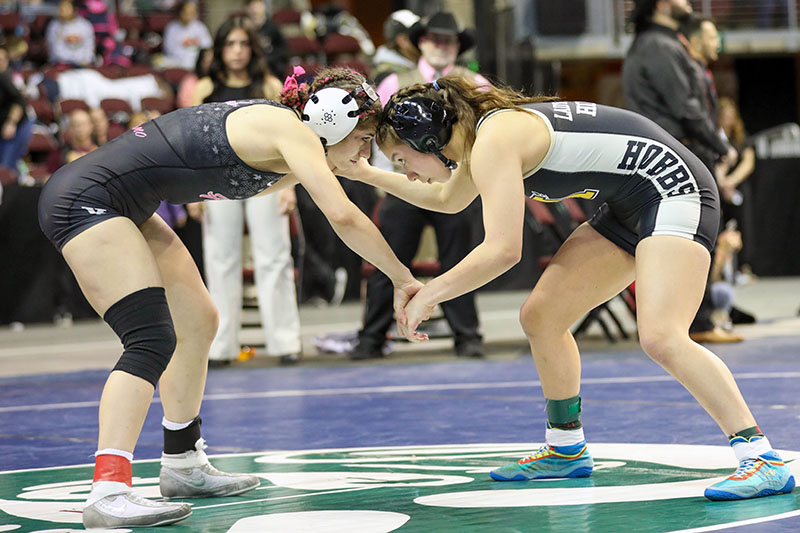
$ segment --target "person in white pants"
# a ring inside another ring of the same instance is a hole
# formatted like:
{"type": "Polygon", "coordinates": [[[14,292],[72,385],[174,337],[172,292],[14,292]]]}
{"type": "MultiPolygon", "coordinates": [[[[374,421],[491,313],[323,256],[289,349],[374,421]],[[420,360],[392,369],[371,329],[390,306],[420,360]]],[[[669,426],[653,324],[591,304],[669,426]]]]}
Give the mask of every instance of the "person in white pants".
{"type": "Polygon", "coordinates": [[[242,293],[242,240],[245,217],[249,232],[254,263],[259,311],[268,355],[280,357],[283,364],[297,363],[301,350],[300,329],[289,228],[288,213],[296,206],[296,198],[292,188],[275,195],[239,200],[208,202],[203,222],[204,260],[208,289],[219,312],[219,328],[210,350],[209,361],[220,361],[213,366],[220,366],[236,358],[240,349],[238,338],[241,325],[242,293]]]}

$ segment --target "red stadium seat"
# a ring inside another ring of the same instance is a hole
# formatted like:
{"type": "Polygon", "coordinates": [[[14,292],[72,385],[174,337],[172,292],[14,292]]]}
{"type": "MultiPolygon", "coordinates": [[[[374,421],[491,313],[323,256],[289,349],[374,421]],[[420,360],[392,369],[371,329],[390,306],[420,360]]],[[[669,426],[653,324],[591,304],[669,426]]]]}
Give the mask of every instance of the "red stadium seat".
{"type": "Polygon", "coordinates": [[[157,111],[163,115],[172,111],[175,109],[174,103],[171,99],[151,97],[146,97],[141,100],[141,106],[143,110],[152,110],[157,111]]]}
{"type": "Polygon", "coordinates": [[[0,185],[6,187],[17,182],[17,176],[15,172],[5,167],[0,167],[0,185]]]}
{"type": "Polygon", "coordinates": [[[58,145],[55,139],[51,136],[37,131],[33,133],[28,144],[28,149],[29,153],[48,153],[58,149],[58,145]]]}
{"type": "Polygon", "coordinates": [[[130,115],[133,111],[130,105],[126,100],[115,98],[107,98],[100,101],[100,106],[109,116],[115,113],[122,112],[126,113],[130,115]]]}
{"type": "Polygon", "coordinates": [[[148,65],[140,64],[132,64],[126,71],[126,76],[129,77],[145,75],[150,74],[156,74],[157,72],[154,68],[148,65]]]}
{"type": "Polygon", "coordinates": [[[186,75],[190,73],[190,71],[185,69],[179,68],[167,68],[161,72],[162,77],[169,83],[174,86],[178,85],[186,75]]]}
{"type": "Polygon", "coordinates": [[[61,115],[67,115],[73,111],[77,109],[82,109],[88,112],[90,108],[86,102],[82,100],[72,99],[66,99],[61,101],[60,101],[58,105],[60,110],[61,115]]]}
{"type": "Polygon", "coordinates": [[[29,101],[29,103],[34,110],[38,119],[44,124],[48,124],[54,122],[54,112],[50,101],[45,98],[37,98],[39,99],[29,101]]]}
{"type": "Polygon", "coordinates": [[[109,126],[108,130],[107,135],[108,140],[110,141],[115,138],[124,133],[126,130],[125,126],[113,121],[109,122],[109,126]]]}
{"type": "Polygon", "coordinates": [[[360,52],[360,46],[357,40],[353,37],[336,33],[326,35],[323,47],[325,52],[328,56],[340,54],[356,54],[360,52]]]}
{"type": "Polygon", "coordinates": [[[124,30],[129,34],[133,32],[140,32],[144,26],[144,22],[140,17],[128,15],[120,15],[117,17],[117,21],[120,28],[124,30]]]}
{"type": "Polygon", "coordinates": [[[147,26],[149,31],[154,32],[159,34],[163,34],[165,27],[175,18],[171,13],[153,13],[147,17],[147,26]]]}
{"type": "Polygon", "coordinates": [[[15,28],[20,24],[19,15],[16,13],[4,13],[0,15],[0,29],[5,33],[14,33],[15,28]]]}
{"type": "Polygon", "coordinates": [[[301,17],[301,13],[293,9],[287,8],[276,11],[272,16],[271,19],[274,23],[279,25],[290,24],[299,24],[301,17]]]}
{"type": "Polygon", "coordinates": [[[118,79],[124,77],[125,73],[123,71],[119,66],[111,64],[112,65],[107,65],[99,66],[94,69],[105,77],[111,79],[118,79]]]}
{"type": "Polygon", "coordinates": [[[316,41],[305,37],[289,37],[287,40],[290,56],[306,56],[320,53],[322,49],[321,45],[316,41]]]}

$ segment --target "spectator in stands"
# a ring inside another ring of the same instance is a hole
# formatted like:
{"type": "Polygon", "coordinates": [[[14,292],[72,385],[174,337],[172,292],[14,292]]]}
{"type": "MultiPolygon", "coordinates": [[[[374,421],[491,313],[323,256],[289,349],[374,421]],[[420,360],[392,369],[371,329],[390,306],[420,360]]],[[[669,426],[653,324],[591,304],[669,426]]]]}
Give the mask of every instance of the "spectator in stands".
{"type": "Polygon", "coordinates": [[[102,108],[98,107],[90,110],[89,114],[91,118],[93,126],[93,138],[96,145],[101,146],[108,141],[109,120],[105,112],[102,108]]]}
{"type": "Polygon", "coordinates": [[[50,22],[46,31],[46,37],[49,54],[49,62],[55,64],[63,63],[74,66],[88,66],[93,63],[95,55],[95,45],[94,28],[87,20],[77,15],[72,0],[60,0],[58,7],[58,18],[50,22]]]}
{"type": "MultiPolygon", "coordinates": [[[[683,141],[714,173],[715,159],[721,157],[736,158],[736,151],[722,140],[706,103],[707,90],[700,84],[693,60],[679,37],[678,26],[692,14],[692,7],[688,0],[636,0],[631,16],[636,35],[623,64],[623,83],[627,107],[651,119],[677,139],[683,141]]],[[[690,330],[692,339],[698,342],[739,342],[744,338],[714,326],[711,317],[713,306],[710,287],[707,287],[702,303],[690,330]]]]}
{"type": "Polygon", "coordinates": [[[214,55],[212,48],[204,48],[199,52],[194,72],[188,74],[183,77],[178,87],[176,98],[176,106],[179,108],[191,106],[194,93],[198,80],[208,76],[210,68],[214,55]]]}
{"type": "Polygon", "coordinates": [[[742,225],[744,213],[741,206],[746,196],[738,189],[753,173],[755,166],[755,151],[747,136],[746,131],[737,106],[730,98],[722,97],[719,102],[719,125],[720,129],[727,139],[740,154],[738,161],[732,164],[726,160],[718,164],[716,175],[721,197],[724,223],[734,218],[742,225]]]}
{"type": "Polygon", "coordinates": [[[281,31],[280,27],[269,19],[265,0],[245,0],[245,8],[246,14],[253,24],[267,58],[270,69],[275,75],[280,76],[286,73],[287,65],[288,43],[281,31]]]}
{"type": "Polygon", "coordinates": [[[66,145],[66,150],[64,158],[64,163],[69,163],[96,149],[98,145],[94,142],[93,135],[94,128],[91,116],[87,111],[80,109],[76,109],[69,114],[65,137],[66,145]]]}
{"type": "MultiPolygon", "coordinates": [[[[296,364],[301,357],[300,326],[290,242],[288,213],[296,207],[297,201],[293,187],[275,194],[238,201],[208,202],[205,206],[203,251],[207,284],[212,298],[219,311],[219,329],[210,349],[209,367],[226,366],[238,357],[240,349],[238,337],[241,324],[242,292],[242,236],[246,219],[249,232],[255,267],[255,277],[261,321],[268,355],[278,358],[281,364],[296,364]]],[[[193,104],[257,98],[280,99],[282,84],[267,69],[263,49],[249,19],[235,16],[220,27],[214,39],[214,53],[209,75],[199,81],[195,89],[193,104]]]]}
{"type": "Polygon", "coordinates": [[[198,18],[198,4],[192,0],[187,0],[180,3],[176,9],[178,19],[171,22],[165,27],[163,47],[167,64],[189,70],[195,66],[199,50],[212,46],[212,39],[206,26],[198,18]]]}
{"type": "Polygon", "coordinates": [[[393,12],[384,23],[384,34],[385,44],[379,46],[373,59],[374,67],[372,74],[376,84],[380,84],[385,77],[391,74],[412,69],[416,66],[420,56],[420,51],[411,41],[408,34],[411,27],[418,21],[420,17],[408,9],[404,9],[393,12]]]}
{"type": "Polygon", "coordinates": [[[114,64],[126,67],[131,66],[131,60],[118,36],[119,27],[114,12],[109,10],[109,6],[105,0],[84,0],[79,14],[92,24],[97,46],[96,50],[104,65],[114,64]]]}
{"type": "MultiPolygon", "coordinates": [[[[416,254],[424,227],[430,223],[435,230],[441,270],[446,271],[461,261],[470,252],[471,240],[470,214],[468,210],[453,214],[438,213],[415,206],[388,193],[379,208],[380,229],[387,242],[403,263],[409,265],[416,254]]],[[[417,83],[431,82],[446,74],[459,75],[472,79],[479,85],[488,86],[489,82],[478,74],[456,65],[456,58],[475,44],[470,31],[459,27],[452,13],[440,12],[424,21],[418,21],[409,31],[410,41],[422,51],[417,68],[387,75],[376,90],[384,106],[398,89],[417,83]]],[[[378,271],[368,278],[364,324],[359,334],[358,342],[348,357],[355,360],[381,357],[386,334],[393,321],[391,280],[378,271]]],[[[483,348],[474,296],[474,291],[440,304],[453,333],[456,355],[468,357],[483,357],[483,348]]]]}
{"type": "Polygon", "coordinates": [[[16,173],[19,162],[27,151],[27,147],[33,131],[33,121],[27,116],[26,109],[27,103],[24,97],[13,83],[9,70],[9,58],[8,51],[0,46],[0,166],[7,168],[16,173]]]}

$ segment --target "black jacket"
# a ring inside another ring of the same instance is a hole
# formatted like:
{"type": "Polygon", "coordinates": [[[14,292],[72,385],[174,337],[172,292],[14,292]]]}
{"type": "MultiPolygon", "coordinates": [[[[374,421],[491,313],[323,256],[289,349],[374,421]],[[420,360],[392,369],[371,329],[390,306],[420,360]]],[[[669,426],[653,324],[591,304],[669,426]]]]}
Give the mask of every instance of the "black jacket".
{"type": "Polygon", "coordinates": [[[657,24],[652,24],[636,36],[626,57],[623,68],[623,84],[628,108],[653,120],[677,139],[699,144],[719,155],[726,155],[728,147],[721,138],[705,104],[704,88],[700,86],[691,58],[674,30],[657,24]]]}

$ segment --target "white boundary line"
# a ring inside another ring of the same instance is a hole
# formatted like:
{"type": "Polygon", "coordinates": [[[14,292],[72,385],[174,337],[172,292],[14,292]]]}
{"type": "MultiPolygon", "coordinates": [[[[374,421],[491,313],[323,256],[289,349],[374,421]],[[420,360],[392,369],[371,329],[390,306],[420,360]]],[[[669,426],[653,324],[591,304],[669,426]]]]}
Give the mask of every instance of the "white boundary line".
{"type": "MultiPolygon", "coordinates": [[[[267,398],[303,397],[370,394],[389,394],[438,391],[522,388],[540,387],[542,383],[536,379],[526,381],[490,382],[419,385],[403,385],[368,387],[334,388],[307,390],[302,389],[232,393],[219,393],[205,394],[203,402],[267,398]]],[[[0,413],[57,410],[94,407],[99,406],[99,401],[86,401],[82,402],[68,402],[0,407],[0,413]]],[[[614,384],[634,384],[660,382],[674,382],[674,378],[668,375],[657,376],[590,378],[581,379],[582,385],[614,384]]],[[[756,379],[794,379],[800,377],[800,372],[767,372],[763,373],[743,373],[734,375],[737,380],[756,379]]],[[[153,403],[160,403],[160,398],[154,398],[153,403]]]]}

